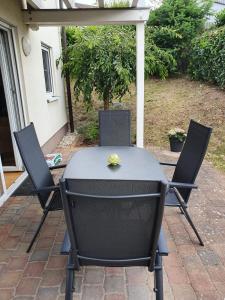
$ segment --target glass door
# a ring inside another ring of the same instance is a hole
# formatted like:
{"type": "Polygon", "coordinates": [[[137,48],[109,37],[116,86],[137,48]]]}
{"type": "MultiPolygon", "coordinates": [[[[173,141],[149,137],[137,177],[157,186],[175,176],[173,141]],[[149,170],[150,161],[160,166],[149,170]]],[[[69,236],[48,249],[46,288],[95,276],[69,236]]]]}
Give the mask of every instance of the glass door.
{"type": "Polygon", "coordinates": [[[21,127],[21,122],[23,122],[23,114],[21,111],[22,108],[17,74],[17,70],[12,36],[12,32],[9,28],[5,28],[0,25],[0,133],[2,141],[0,144],[0,153],[2,160],[3,171],[15,171],[22,170],[22,163],[13,136],[13,131],[18,131],[21,127]]]}
{"type": "Polygon", "coordinates": [[[0,198],[5,194],[6,190],[5,178],[4,177],[3,169],[1,161],[1,157],[0,160],[0,198]]]}

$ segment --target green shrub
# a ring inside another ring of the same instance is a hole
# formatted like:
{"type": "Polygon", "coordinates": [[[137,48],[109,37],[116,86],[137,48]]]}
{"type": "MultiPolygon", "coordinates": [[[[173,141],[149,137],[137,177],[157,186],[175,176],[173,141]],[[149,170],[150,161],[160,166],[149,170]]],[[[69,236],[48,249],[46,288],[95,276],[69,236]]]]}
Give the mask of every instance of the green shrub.
{"type": "Polygon", "coordinates": [[[219,27],[225,25],[225,9],[222,10],[216,14],[216,26],[219,27]]]}
{"type": "Polygon", "coordinates": [[[78,133],[82,136],[83,142],[89,144],[96,143],[98,139],[99,135],[99,130],[98,123],[95,121],[91,121],[89,122],[88,122],[78,128],[78,133]]]}
{"type": "Polygon", "coordinates": [[[157,41],[157,38],[162,38],[163,40],[163,30],[161,31],[161,35],[156,34],[161,30],[158,28],[147,27],[145,31],[145,71],[146,77],[155,76],[160,77],[158,78],[164,79],[168,77],[168,76],[176,71],[177,67],[177,63],[174,57],[173,52],[173,51],[164,47],[161,48],[156,45],[155,40],[157,41]]]}
{"type": "Polygon", "coordinates": [[[185,71],[186,69],[189,56],[190,44],[193,38],[204,30],[206,18],[209,13],[212,4],[212,0],[204,0],[200,1],[194,0],[163,0],[162,5],[158,8],[150,13],[149,19],[147,25],[153,27],[153,39],[156,45],[157,46],[162,49],[167,50],[173,55],[177,62],[179,72],[180,71],[185,71]]]}
{"type": "Polygon", "coordinates": [[[217,29],[206,32],[199,37],[194,40],[192,46],[191,56],[189,68],[189,73],[193,79],[207,81],[216,84],[222,88],[225,88],[225,30],[225,26],[217,29]]]}

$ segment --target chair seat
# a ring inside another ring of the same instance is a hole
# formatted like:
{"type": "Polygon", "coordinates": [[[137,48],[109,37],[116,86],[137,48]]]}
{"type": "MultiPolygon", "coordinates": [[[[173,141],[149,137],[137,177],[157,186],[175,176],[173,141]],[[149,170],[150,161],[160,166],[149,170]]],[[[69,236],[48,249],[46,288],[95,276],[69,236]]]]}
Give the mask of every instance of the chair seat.
{"type": "Polygon", "coordinates": [[[179,207],[180,205],[177,198],[176,194],[173,188],[170,188],[168,192],[165,199],[165,206],[179,207]]]}
{"type": "Polygon", "coordinates": [[[58,189],[57,191],[56,191],[53,193],[51,201],[52,201],[51,208],[48,210],[52,211],[61,210],[63,209],[61,197],[60,192],[58,189]]]}
{"type": "MultiPolygon", "coordinates": [[[[168,253],[168,249],[164,232],[163,228],[161,227],[160,233],[159,235],[158,246],[159,254],[162,256],[167,256],[169,252],[168,253]]],[[[68,231],[66,231],[64,237],[63,243],[61,247],[61,254],[64,255],[68,255],[71,249],[71,245],[70,243],[68,231]]]]}

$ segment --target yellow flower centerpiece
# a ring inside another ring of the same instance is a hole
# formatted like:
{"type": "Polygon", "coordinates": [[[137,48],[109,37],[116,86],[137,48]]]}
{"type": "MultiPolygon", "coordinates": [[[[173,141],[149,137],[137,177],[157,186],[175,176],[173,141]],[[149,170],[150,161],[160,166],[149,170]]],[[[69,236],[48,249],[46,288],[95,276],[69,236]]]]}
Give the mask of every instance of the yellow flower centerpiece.
{"type": "Polygon", "coordinates": [[[108,165],[111,166],[116,166],[120,164],[121,160],[119,156],[117,155],[119,154],[114,153],[110,155],[109,155],[107,159],[108,165]]]}

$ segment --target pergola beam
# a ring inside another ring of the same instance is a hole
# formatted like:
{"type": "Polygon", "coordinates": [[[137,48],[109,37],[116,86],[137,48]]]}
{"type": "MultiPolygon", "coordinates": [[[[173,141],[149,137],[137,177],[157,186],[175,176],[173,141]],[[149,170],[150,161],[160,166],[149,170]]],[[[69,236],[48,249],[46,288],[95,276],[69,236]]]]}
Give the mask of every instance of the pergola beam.
{"type": "Polygon", "coordinates": [[[72,0],[63,0],[64,4],[65,2],[66,7],[70,9],[74,8],[74,1],[72,0]]]}
{"type": "Polygon", "coordinates": [[[41,0],[27,0],[27,2],[32,8],[37,9],[41,9],[43,6],[41,0]]]}
{"type": "Polygon", "coordinates": [[[98,4],[99,8],[104,8],[104,0],[98,0],[98,4]]]}
{"type": "Polygon", "coordinates": [[[24,23],[29,25],[48,26],[59,26],[74,25],[79,26],[94,25],[119,24],[123,25],[143,23],[148,20],[149,12],[149,8],[135,8],[113,9],[86,8],[82,9],[72,9],[68,10],[64,9],[46,9],[27,11],[29,10],[24,10],[23,13],[24,23]]]}
{"type": "Polygon", "coordinates": [[[87,4],[78,2],[73,3],[75,4],[75,8],[96,8],[99,6],[87,4]]]}
{"type": "Polygon", "coordinates": [[[139,0],[132,0],[131,7],[137,7],[138,1],[139,0]]]}

